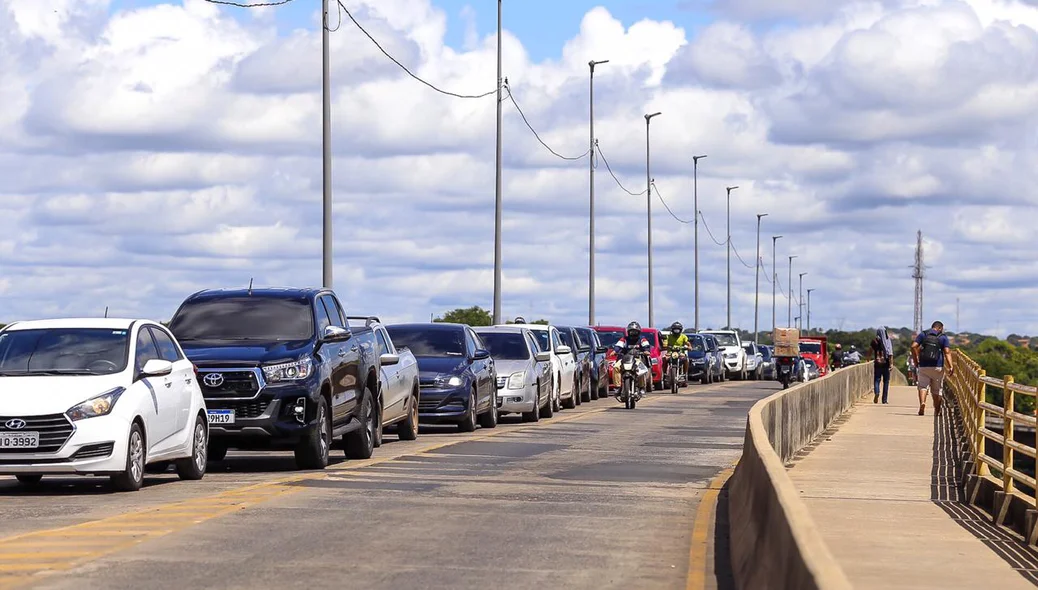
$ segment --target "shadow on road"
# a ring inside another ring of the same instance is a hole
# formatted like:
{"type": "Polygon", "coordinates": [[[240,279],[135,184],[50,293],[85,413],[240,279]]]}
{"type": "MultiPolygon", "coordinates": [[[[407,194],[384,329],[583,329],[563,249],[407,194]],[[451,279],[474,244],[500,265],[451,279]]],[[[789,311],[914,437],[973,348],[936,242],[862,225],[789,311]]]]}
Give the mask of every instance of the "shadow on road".
{"type": "MultiPolygon", "coordinates": [[[[123,493],[116,490],[110,483],[108,477],[93,477],[45,476],[40,483],[32,485],[25,485],[15,481],[0,481],[0,497],[53,497],[75,495],[83,496],[116,494],[123,493]]],[[[145,477],[143,484],[144,489],[159,487],[179,480],[175,478],[161,477],[145,477]]]]}
{"type": "Polygon", "coordinates": [[[724,484],[719,493],[715,515],[713,547],[714,547],[714,560],[713,567],[717,590],[736,590],[731,562],[730,547],[729,502],[729,481],[724,484]]]}

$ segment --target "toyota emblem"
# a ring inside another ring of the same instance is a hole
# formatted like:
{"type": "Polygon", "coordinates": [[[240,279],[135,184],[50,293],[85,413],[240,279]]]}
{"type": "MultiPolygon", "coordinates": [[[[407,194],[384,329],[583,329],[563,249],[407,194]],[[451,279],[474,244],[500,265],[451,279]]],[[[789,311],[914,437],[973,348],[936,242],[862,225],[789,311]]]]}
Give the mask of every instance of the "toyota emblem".
{"type": "Polygon", "coordinates": [[[203,378],[203,382],[207,387],[214,388],[218,387],[223,384],[224,378],[222,374],[218,373],[207,373],[203,378]]]}
{"type": "Polygon", "coordinates": [[[26,421],[22,419],[15,418],[5,421],[5,427],[10,430],[18,430],[23,429],[26,425],[26,421]]]}

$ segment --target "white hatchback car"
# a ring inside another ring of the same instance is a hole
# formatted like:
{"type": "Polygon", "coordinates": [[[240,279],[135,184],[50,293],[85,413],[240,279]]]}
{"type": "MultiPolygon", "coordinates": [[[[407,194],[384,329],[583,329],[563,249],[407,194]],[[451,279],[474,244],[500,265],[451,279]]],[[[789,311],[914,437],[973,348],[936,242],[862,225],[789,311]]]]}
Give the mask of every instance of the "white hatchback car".
{"type": "Polygon", "coordinates": [[[550,352],[554,386],[553,397],[553,410],[558,410],[563,407],[573,408],[580,403],[579,390],[576,381],[577,364],[570,348],[563,344],[557,328],[553,326],[534,324],[523,324],[522,326],[531,330],[536,339],[541,352],[550,352]]]}
{"type": "Polygon", "coordinates": [[[181,479],[200,480],[206,471],[208,432],[207,412],[194,368],[168,329],[152,321],[121,319],[64,319],[17,322],[0,330],[0,474],[15,475],[24,484],[37,484],[45,474],[108,475],[119,490],[134,491],[141,489],[146,466],[168,466],[172,461],[181,479]]]}

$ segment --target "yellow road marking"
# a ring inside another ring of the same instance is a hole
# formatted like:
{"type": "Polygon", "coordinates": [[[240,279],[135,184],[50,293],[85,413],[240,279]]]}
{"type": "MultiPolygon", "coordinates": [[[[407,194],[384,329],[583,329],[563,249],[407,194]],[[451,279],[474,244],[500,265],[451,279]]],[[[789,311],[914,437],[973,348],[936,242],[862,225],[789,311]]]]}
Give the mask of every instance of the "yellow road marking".
{"type": "Polygon", "coordinates": [[[687,577],[686,590],[702,590],[706,587],[707,555],[710,542],[709,533],[719,494],[725,483],[734,471],[734,466],[725,469],[712,479],[705,490],[699,504],[694,518],[691,539],[689,566],[687,577]]]}
{"type": "MultiPolygon", "coordinates": [[[[3,574],[16,572],[45,573],[67,570],[85,562],[94,560],[151,539],[170,534],[202,522],[241,510],[304,489],[285,485],[301,481],[324,478],[339,472],[356,470],[397,460],[406,456],[420,455],[462,443],[482,440],[539,427],[578,420],[610,410],[617,406],[603,406],[578,413],[564,415],[536,423],[518,425],[514,428],[496,429],[462,438],[431,444],[397,456],[388,456],[341,463],[319,471],[301,473],[252,484],[200,498],[173,502],[128,513],[64,527],[34,531],[0,539],[0,553],[20,551],[33,547],[51,547],[55,545],[82,544],[91,540],[105,542],[98,547],[52,563],[0,564],[0,590],[15,588],[34,579],[24,575],[13,577],[3,574]],[[154,526],[159,523],[173,525],[159,530],[126,530],[138,526],[154,526]],[[5,571],[3,567],[18,568],[5,571]],[[148,522],[152,518],[159,522],[148,522]]],[[[686,391],[678,394],[653,395],[642,400],[642,405],[695,393],[686,391]]]]}
{"type": "Polygon", "coordinates": [[[89,555],[90,551],[71,551],[49,552],[44,551],[27,553],[5,553],[0,550],[0,561],[7,560],[38,559],[62,558],[75,557],[85,555],[89,555]]]}

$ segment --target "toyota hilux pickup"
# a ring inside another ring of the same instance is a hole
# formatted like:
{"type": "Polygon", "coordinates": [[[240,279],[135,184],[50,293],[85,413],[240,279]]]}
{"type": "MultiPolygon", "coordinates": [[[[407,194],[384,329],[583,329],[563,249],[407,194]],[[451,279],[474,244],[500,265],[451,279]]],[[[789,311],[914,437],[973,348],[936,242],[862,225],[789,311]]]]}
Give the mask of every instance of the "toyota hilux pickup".
{"type": "Polygon", "coordinates": [[[333,441],[340,436],[347,458],[365,459],[371,456],[379,431],[379,348],[372,328],[350,326],[335,293],[326,289],[250,289],[200,291],[185,299],[168,325],[195,366],[208,411],[210,460],[222,460],[229,448],[243,450],[266,449],[294,450],[297,467],[304,469],[325,469],[333,441]]]}

